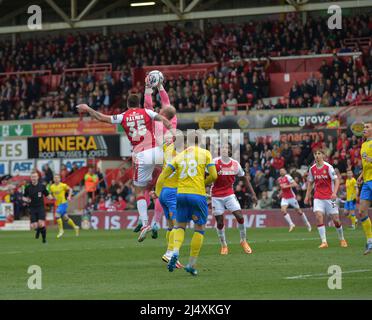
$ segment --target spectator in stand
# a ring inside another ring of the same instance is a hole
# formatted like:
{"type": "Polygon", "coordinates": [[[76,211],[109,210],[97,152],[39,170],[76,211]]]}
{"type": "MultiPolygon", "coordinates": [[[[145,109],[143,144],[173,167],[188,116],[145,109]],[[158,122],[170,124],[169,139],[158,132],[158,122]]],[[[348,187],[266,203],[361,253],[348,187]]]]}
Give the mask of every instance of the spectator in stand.
{"type": "Polygon", "coordinates": [[[285,162],[285,167],[287,168],[292,164],[293,160],[293,154],[292,150],[289,145],[288,143],[284,143],[284,147],[281,153],[281,155],[285,162]]]}
{"type": "MultiPolygon", "coordinates": [[[[97,210],[102,211],[107,211],[106,202],[104,197],[100,197],[99,200],[98,204],[97,205],[97,210]]],[[[90,197],[88,201],[92,200],[91,199],[90,197]]]]}
{"type": "Polygon", "coordinates": [[[67,169],[66,165],[62,164],[61,167],[60,174],[62,183],[64,180],[65,182],[65,180],[69,173],[67,169]]]}
{"type": "Polygon", "coordinates": [[[285,167],[285,159],[279,154],[277,154],[272,160],[272,167],[275,168],[276,172],[276,174],[275,178],[277,178],[279,175],[279,171],[280,169],[285,167]]]}
{"type": "Polygon", "coordinates": [[[96,174],[98,179],[98,183],[97,187],[98,189],[101,188],[106,189],[106,184],[105,179],[103,173],[102,173],[100,168],[98,167],[96,171],[96,174]]]}
{"type": "Polygon", "coordinates": [[[24,211],[24,207],[22,198],[23,194],[17,190],[15,186],[10,185],[9,188],[9,202],[14,204],[14,220],[20,220],[22,215],[24,211]]]}
{"type": "Polygon", "coordinates": [[[280,191],[277,185],[273,187],[273,192],[271,197],[272,201],[272,208],[275,209],[280,209],[281,207],[281,202],[280,191]]]}
{"type": "Polygon", "coordinates": [[[48,184],[53,183],[53,172],[47,163],[43,166],[42,170],[44,177],[44,182],[46,182],[48,184]]]}
{"type": "Polygon", "coordinates": [[[115,207],[117,211],[123,211],[125,210],[127,205],[123,197],[121,196],[119,196],[117,200],[115,202],[115,207]]]}
{"type": "Polygon", "coordinates": [[[259,201],[259,205],[260,209],[271,209],[272,207],[272,198],[269,198],[268,196],[268,192],[266,191],[265,190],[262,194],[262,199],[259,201]]]}

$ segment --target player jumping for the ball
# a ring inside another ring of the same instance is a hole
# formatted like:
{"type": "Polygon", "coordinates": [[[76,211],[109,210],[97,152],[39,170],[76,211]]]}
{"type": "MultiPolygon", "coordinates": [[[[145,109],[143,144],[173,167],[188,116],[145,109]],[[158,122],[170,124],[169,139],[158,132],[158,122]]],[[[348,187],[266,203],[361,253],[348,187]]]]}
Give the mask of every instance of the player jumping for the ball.
{"type": "Polygon", "coordinates": [[[283,214],[285,219],[289,225],[289,232],[293,231],[295,225],[292,221],[291,217],[287,211],[289,205],[295,209],[295,210],[301,217],[309,232],[311,232],[311,226],[305,214],[301,209],[292,188],[297,187],[297,184],[291,176],[287,172],[283,167],[280,171],[280,176],[278,179],[278,183],[281,189],[281,210],[283,214]]]}
{"type": "Polygon", "coordinates": [[[251,248],[246,240],[246,229],[241,211],[241,206],[234,193],[233,186],[236,176],[245,177],[245,182],[251,193],[254,202],[257,202],[257,198],[248,178],[241,166],[239,162],[229,157],[231,153],[230,147],[228,144],[224,144],[221,148],[221,157],[215,158],[214,161],[218,175],[217,179],[212,186],[211,190],[212,204],[212,212],[216,219],[216,229],[221,245],[220,255],[228,255],[228,249],[225,232],[223,215],[226,209],[230,211],[235,217],[238,223],[238,227],[240,234],[240,243],[245,253],[249,254],[253,253],[251,248]]]}
{"type": "Polygon", "coordinates": [[[121,124],[133,148],[133,160],[135,167],[133,181],[135,188],[137,207],[142,224],[143,224],[138,240],[140,242],[144,240],[151,227],[148,223],[148,205],[144,195],[148,184],[151,180],[155,166],[163,164],[163,152],[162,148],[155,137],[155,130],[154,121],[161,121],[167,129],[174,135],[175,134],[171,123],[163,116],[149,109],[140,108],[140,100],[137,95],[132,94],[128,96],[127,104],[128,110],[121,114],[111,116],[100,113],[94,110],[85,104],[78,105],[77,108],[80,112],[87,112],[95,119],[99,121],[114,124],[121,124]]]}

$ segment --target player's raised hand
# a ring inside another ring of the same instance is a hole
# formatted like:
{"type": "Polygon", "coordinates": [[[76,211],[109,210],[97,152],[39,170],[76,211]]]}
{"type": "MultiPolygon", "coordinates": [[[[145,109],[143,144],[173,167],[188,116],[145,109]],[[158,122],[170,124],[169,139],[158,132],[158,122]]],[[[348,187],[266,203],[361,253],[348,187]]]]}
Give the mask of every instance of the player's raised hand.
{"type": "Polygon", "coordinates": [[[87,111],[91,108],[86,104],[80,104],[76,106],[76,108],[78,111],[79,112],[89,112],[87,111]]]}

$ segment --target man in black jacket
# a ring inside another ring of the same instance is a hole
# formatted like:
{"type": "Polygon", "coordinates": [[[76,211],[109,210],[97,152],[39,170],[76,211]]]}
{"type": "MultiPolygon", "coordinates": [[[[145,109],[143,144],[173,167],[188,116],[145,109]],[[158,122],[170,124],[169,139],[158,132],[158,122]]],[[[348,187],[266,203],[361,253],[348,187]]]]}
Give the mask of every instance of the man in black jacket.
{"type": "Polygon", "coordinates": [[[42,238],[42,242],[46,244],[46,233],[45,220],[46,216],[44,204],[44,196],[48,196],[49,194],[45,186],[39,180],[39,176],[37,172],[33,172],[31,175],[31,183],[26,186],[24,192],[23,200],[29,205],[31,218],[31,228],[36,231],[35,238],[38,239],[41,232],[42,238]]]}

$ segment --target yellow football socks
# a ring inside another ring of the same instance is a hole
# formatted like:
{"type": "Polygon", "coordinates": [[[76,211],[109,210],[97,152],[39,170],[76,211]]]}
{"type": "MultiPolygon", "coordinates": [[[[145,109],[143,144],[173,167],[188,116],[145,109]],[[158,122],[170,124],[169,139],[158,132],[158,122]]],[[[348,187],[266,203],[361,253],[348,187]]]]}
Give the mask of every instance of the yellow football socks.
{"type": "Polygon", "coordinates": [[[202,231],[195,231],[192,238],[191,243],[190,256],[195,258],[199,256],[200,250],[202,246],[204,238],[204,232],[202,231]]]}
{"type": "Polygon", "coordinates": [[[63,231],[63,222],[61,218],[57,218],[57,223],[59,232],[63,231]]]}
{"type": "Polygon", "coordinates": [[[167,250],[172,251],[173,251],[174,247],[174,237],[175,229],[171,229],[173,230],[167,231],[167,241],[168,245],[167,250]]]}
{"type": "Polygon", "coordinates": [[[179,252],[180,249],[183,243],[185,235],[185,230],[182,228],[175,228],[174,230],[173,228],[174,238],[174,251],[179,252]]]}
{"type": "Polygon", "coordinates": [[[363,230],[367,239],[367,240],[372,239],[372,232],[371,221],[369,217],[367,216],[360,220],[362,224],[363,230]]]}
{"type": "Polygon", "coordinates": [[[72,219],[70,217],[67,222],[72,228],[76,228],[76,226],[72,219]]]}
{"type": "Polygon", "coordinates": [[[357,225],[356,224],[356,218],[355,214],[351,214],[353,215],[349,215],[349,217],[353,226],[357,225]]]}

